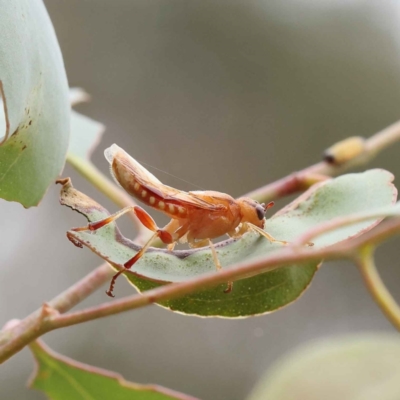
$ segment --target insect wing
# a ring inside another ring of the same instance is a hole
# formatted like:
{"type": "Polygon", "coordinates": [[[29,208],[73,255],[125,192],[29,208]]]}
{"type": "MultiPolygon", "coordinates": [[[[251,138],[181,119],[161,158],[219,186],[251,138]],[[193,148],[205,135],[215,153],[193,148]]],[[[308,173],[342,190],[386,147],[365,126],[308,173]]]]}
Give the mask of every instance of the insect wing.
{"type": "MultiPolygon", "coordinates": [[[[151,183],[153,186],[162,185],[162,184],[158,179],[127,153],[121,148],[118,145],[114,144],[110,147],[105,149],[104,153],[105,157],[110,164],[110,170],[113,177],[117,183],[121,185],[121,183],[115,174],[113,167],[114,160],[118,160],[120,163],[125,165],[127,174],[132,174],[135,178],[137,180],[144,183],[145,182],[151,183]]],[[[128,179],[129,175],[124,178],[128,179]]]]}
{"type": "Polygon", "coordinates": [[[115,144],[105,150],[105,156],[111,167],[111,173],[117,183],[133,196],[145,201],[134,191],[134,184],[137,182],[141,187],[155,195],[167,204],[179,204],[185,207],[191,207],[198,208],[210,211],[220,211],[226,209],[225,205],[208,202],[191,194],[165,185],[121,148],[115,144]]]}

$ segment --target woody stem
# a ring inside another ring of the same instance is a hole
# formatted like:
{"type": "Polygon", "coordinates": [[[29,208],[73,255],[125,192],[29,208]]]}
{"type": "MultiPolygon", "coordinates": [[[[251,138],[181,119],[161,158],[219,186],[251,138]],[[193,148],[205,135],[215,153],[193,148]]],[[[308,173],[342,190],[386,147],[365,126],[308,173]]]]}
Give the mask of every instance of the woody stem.
{"type": "Polygon", "coordinates": [[[379,152],[400,140],[400,121],[398,121],[367,139],[366,138],[364,150],[361,154],[338,166],[330,164],[324,161],[318,163],[297,172],[295,172],[281,179],[250,192],[245,195],[261,202],[266,202],[286,196],[307,189],[314,184],[320,182],[328,177],[336,176],[352,168],[365,164],[374,158],[379,152]]]}

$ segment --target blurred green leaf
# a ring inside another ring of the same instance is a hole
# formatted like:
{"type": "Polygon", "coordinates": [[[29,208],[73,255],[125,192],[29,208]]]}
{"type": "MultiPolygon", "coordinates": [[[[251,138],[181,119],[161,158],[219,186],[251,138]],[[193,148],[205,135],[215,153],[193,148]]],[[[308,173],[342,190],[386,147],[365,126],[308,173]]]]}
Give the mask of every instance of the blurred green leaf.
{"type": "Polygon", "coordinates": [[[398,335],[380,334],[371,335],[364,334],[347,337],[336,338],[306,345],[277,362],[266,374],[253,391],[247,400],[322,400],[393,400],[400,399],[400,340],[398,335]]]}
{"type": "MultiPolygon", "coordinates": [[[[276,238],[290,241],[314,226],[337,216],[347,215],[365,210],[371,210],[392,204],[395,200],[397,191],[391,183],[393,175],[383,170],[372,170],[359,174],[349,174],[329,181],[309,191],[268,221],[265,229],[276,238]]],[[[216,316],[233,317],[254,315],[276,310],[297,299],[310,283],[318,267],[318,262],[309,262],[302,265],[292,265],[235,282],[233,291],[229,294],[222,293],[226,286],[223,285],[178,299],[162,302],[161,305],[176,311],[204,316],[216,316]]],[[[182,281],[216,270],[209,247],[197,250],[168,252],[160,249],[151,249],[133,267],[134,273],[126,276],[141,292],[165,283],[182,281]]],[[[77,244],[87,246],[103,258],[113,264],[121,265],[133,256],[139,247],[121,235],[114,222],[94,232],[83,232],[68,231],[68,237],[77,244]]],[[[248,233],[238,240],[230,240],[217,245],[218,257],[223,267],[227,268],[231,265],[280,250],[281,245],[272,243],[254,233],[248,233]]],[[[91,221],[96,221],[104,218],[110,214],[100,205],[74,189],[67,182],[62,191],[61,202],[85,215],[91,221]]],[[[352,237],[374,226],[378,220],[376,219],[336,230],[315,240],[315,246],[327,246],[352,237]]]]}
{"type": "Polygon", "coordinates": [[[97,400],[122,400],[126,399],[133,400],[169,400],[173,399],[190,400],[196,400],[195,398],[155,385],[140,385],[126,381],[118,374],[81,363],[60,355],[54,352],[45,345],[42,341],[38,340],[30,345],[32,351],[37,364],[36,370],[30,382],[30,387],[44,391],[49,398],[53,400],[86,400],[90,399],[97,400]]]}
{"type": "Polygon", "coordinates": [[[71,113],[71,134],[70,143],[68,151],[69,155],[75,156],[84,159],[89,159],[92,151],[97,147],[104,129],[104,125],[90,118],[80,114],[72,110],[71,113]]]}
{"type": "MultiPolygon", "coordinates": [[[[68,146],[70,115],[67,80],[60,50],[50,19],[41,0],[0,0],[1,18],[0,55],[0,77],[4,90],[3,102],[7,107],[7,114],[9,122],[9,137],[0,148],[0,197],[10,201],[17,201],[26,207],[37,205],[50,185],[60,173],[63,167],[68,146]]],[[[0,112],[0,126],[6,128],[5,113],[0,112]]],[[[6,136],[1,132],[0,137],[6,136]]]]}
{"type": "Polygon", "coordinates": [[[69,98],[71,106],[74,106],[78,104],[83,103],[90,101],[91,97],[83,88],[77,87],[71,87],[69,90],[69,98]]]}

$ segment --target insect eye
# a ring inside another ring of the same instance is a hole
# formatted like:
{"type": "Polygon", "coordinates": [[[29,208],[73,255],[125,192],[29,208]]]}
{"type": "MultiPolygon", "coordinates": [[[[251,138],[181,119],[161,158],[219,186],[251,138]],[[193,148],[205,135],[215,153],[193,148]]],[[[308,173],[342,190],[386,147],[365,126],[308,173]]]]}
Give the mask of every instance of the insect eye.
{"type": "Polygon", "coordinates": [[[257,205],[256,208],[257,215],[259,219],[260,220],[264,219],[265,215],[265,211],[263,207],[261,205],[257,205]]]}

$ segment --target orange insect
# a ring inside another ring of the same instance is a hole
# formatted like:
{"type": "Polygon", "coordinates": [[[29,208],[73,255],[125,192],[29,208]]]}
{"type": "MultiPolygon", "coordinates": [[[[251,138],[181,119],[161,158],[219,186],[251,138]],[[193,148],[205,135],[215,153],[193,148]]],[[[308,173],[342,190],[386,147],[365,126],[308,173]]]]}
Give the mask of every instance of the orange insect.
{"type": "MultiPolygon", "coordinates": [[[[124,264],[124,268],[115,274],[106,293],[113,298],[113,290],[117,277],[130,268],[139,260],[150,246],[153,240],[158,236],[172,250],[177,242],[188,242],[190,247],[195,248],[210,246],[216,268],[221,269],[215,248],[211,240],[225,234],[233,238],[238,238],[252,229],[272,242],[287,244],[287,242],[277,240],[263,230],[265,223],[265,211],[273,205],[273,201],[265,205],[246,197],[236,200],[227,194],[214,191],[199,191],[185,192],[165,185],[117,145],[113,145],[105,150],[105,156],[111,167],[111,173],[116,181],[120,185],[132,196],[149,206],[166,214],[172,220],[163,228],[159,228],[151,216],[139,206],[127,207],[112,215],[102,220],[90,223],[87,227],[75,228],[76,231],[89,230],[96,230],[115,220],[129,211],[133,211],[144,226],[154,233],[138,253],[124,264]]],[[[232,282],[228,282],[228,287],[224,292],[230,292],[232,288],[232,282]]]]}

